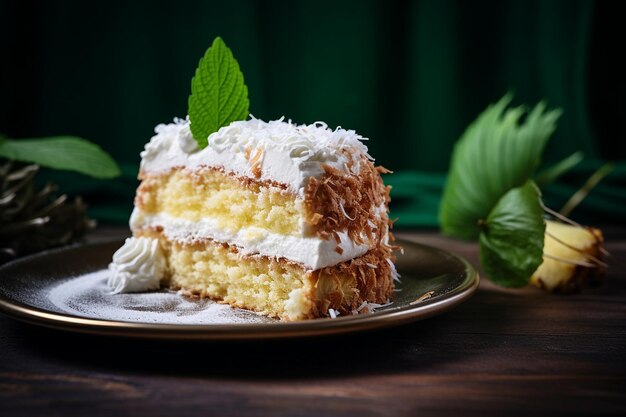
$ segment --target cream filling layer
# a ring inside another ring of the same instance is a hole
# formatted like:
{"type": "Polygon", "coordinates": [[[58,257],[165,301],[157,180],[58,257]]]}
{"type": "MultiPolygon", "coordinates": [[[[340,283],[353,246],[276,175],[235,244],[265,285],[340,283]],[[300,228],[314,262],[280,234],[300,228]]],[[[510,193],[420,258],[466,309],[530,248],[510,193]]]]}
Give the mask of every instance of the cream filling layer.
{"type": "Polygon", "coordinates": [[[340,239],[339,245],[334,239],[324,240],[314,236],[289,236],[272,233],[262,228],[251,227],[234,230],[228,230],[218,226],[217,221],[210,218],[204,218],[198,221],[191,221],[170,216],[166,214],[147,214],[135,207],[129,224],[133,231],[149,228],[161,227],[165,236],[169,239],[186,242],[207,238],[237,246],[242,254],[259,254],[265,256],[282,258],[302,264],[307,268],[314,270],[338,264],[365,254],[370,249],[367,244],[356,245],[349,237],[346,232],[337,232],[340,239]],[[335,248],[340,247],[341,254],[335,248]]]}

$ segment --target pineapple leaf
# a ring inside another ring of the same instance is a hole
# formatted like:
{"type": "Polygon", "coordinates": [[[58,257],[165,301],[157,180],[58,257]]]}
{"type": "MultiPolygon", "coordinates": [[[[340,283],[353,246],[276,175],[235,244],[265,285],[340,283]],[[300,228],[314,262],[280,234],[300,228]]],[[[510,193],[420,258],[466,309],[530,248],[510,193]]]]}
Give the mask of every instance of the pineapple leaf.
{"type": "Polygon", "coordinates": [[[439,218],[443,233],[467,239],[477,239],[481,231],[479,223],[485,220],[496,204],[509,190],[522,185],[529,180],[540,161],[541,155],[546,144],[556,127],[556,123],[561,113],[559,109],[547,110],[545,103],[541,102],[528,112],[522,107],[507,108],[512,99],[512,94],[507,94],[496,103],[489,106],[465,131],[455,146],[452,157],[451,165],[440,208],[439,218]]]}
{"type": "Polygon", "coordinates": [[[542,262],[544,239],[545,225],[539,191],[535,183],[529,180],[523,186],[515,188],[509,191],[499,200],[482,225],[482,230],[479,237],[480,247],[480,260],[485,273],[496,283],[505,287],[521,287],[527,285],[533,273],[542,262]]]}
{"type": "Polygon", "coordinates": [[[584,185],[573,195],[569,199],[560,210],[560,214],[567,217],[587,196],[598,184],[602,179],[614,170],[614,165],[609,162],[604,164],[588,178],[584,185]]]}
{"type": "Polygon", "coordinates": [[[579,151],[574,153],[555,164],[539,172],[535,177],[535,181],[539,187],[552,183],[557,179],[569,171],[583,160],[584,156],[583,152],[579,151]]]}

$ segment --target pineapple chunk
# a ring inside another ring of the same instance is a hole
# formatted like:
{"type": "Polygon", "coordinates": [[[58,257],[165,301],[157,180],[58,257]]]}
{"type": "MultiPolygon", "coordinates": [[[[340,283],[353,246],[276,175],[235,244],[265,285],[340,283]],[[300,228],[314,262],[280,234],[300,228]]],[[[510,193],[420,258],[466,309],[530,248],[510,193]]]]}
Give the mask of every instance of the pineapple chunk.
{"type": "Polygon", "coordinates": [[[602,280],[605,270],[605,265],[602,261],[603,255],[603,235],[600,229],[580,227],[553,221],[546,221],[546,230],[543,262],[531,277],[530,283],[547,291],[565,293],[576,292],[589,285],[598,285],[602,280]]]}

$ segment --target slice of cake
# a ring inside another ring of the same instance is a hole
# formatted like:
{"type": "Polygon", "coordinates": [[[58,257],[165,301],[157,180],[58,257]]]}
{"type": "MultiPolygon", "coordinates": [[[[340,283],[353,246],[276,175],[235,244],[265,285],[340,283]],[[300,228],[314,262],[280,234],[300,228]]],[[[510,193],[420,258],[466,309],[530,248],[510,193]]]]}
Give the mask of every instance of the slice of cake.
{"type": "Polygon", "coordinates": [[[351,313],[364,303],[386,303],[391,297],[396,275],[388,214],[389,188],[384,185],[380,175],[385,170],[374,165],[361,136],[350,130],[331,130],[323,123],[299,126],[282,120],[265,122],[253,118],[247,121],[236,121],[209,136],[208,146],[200,150],[191,135],[188,121],[177,119],[175,123],[157,126],[156,133],[143,152],[134,210],[130,222],[133,236],[114,256],[109,284],[118,292],[154,289],[161,284],[189,295],[204,297],[286,320],[297,320],[351,313]]]}

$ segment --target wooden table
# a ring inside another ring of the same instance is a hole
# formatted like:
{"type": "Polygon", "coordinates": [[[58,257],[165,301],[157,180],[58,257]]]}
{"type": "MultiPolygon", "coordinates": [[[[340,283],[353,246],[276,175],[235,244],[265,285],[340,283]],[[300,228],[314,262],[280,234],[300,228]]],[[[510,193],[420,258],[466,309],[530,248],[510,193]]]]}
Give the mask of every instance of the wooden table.
{"type": "MultiPolygon", "coordinates": [[[[340,337],[256,343],[187,343],[134,341],[74,334],[34,327],[0,315],[0,416],[37,415],[56,416],[185,415],[264,416],[280,414],[295,416],[350,416],[403,415],[440,416],[626,415],[626,233],[607,230],[607,248],[614,254],[604,286],[571,296],[552,296],[531,288],[519,291],[501,290],[484,280],[474,297],[454,310],[440,316],[399,328],[340,337]]],[[[431,233],[410,233],[403,236],[456,252],[477,265],[477,245],[456,242],[431,233]]],[[[95,238],[121,235],[123,229],[100,231],[95,238]]]]}

